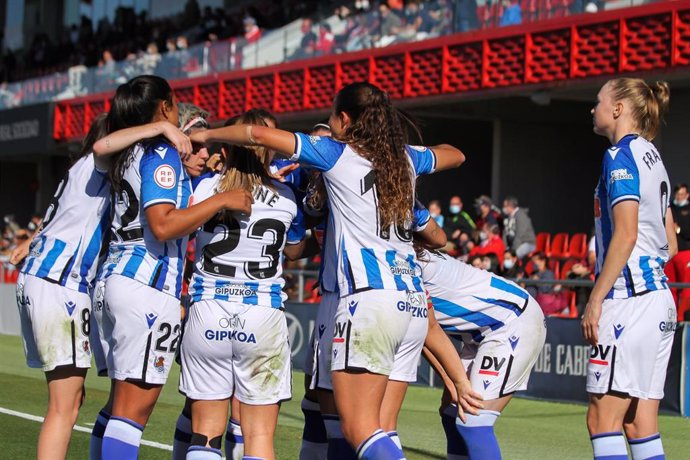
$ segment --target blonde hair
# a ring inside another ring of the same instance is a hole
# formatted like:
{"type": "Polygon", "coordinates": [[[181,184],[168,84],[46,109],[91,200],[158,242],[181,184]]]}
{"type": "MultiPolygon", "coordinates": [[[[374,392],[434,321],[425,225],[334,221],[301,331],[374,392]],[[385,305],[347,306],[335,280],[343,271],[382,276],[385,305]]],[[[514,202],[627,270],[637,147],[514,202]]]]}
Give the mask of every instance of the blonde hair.
{"type": "MultiPolygon", "coordinates": [[[[263,185],[273,190],[273,178],[269,171],[270,163],[270,149],[259,146],[226,146],[227,151],[226,160],[226,170],[221,178],[217,187],[218,192],[240,189],[253,193],[256,187],[263,185]]],[[[263,118],[255,114],[248,112],[233,119],[231,125],[246,124],[262,126],[267,126],[263,118]]]]}
{"type": "Polygon", "coordinates": [[[670,95],[670,89],[668,83],[664,81],[657,81],[650,85],[640,78],[616,78],[608,82],[612,91],[614,100],[619,101],[625,100],[629,102],[632,110],[632,117],[638,128],[641,136],[651,141],[657,136],[664,114],[668,111],[670,95]]]}

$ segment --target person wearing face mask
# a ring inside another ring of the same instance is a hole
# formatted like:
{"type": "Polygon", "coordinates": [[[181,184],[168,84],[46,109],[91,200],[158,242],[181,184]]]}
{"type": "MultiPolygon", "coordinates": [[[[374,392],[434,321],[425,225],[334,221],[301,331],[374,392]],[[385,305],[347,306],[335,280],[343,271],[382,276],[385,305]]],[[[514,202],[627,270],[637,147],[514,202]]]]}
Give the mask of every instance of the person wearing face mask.
{"type": "Polygon", "coordinates": [[[522,259],[535,250],[536,246],[536,238],[532,222],[525,209],[519,207],[517,197],[509,196],[504,199],[502,211],[504,216],[504,239],[506,246],[514,251],[519,259],[522,259]]]}
{"type": "Polygon", "coordinates": [[[503,259],[506,249],[505,245],[500,235],[499,229],[498,225],[486,223],[479,233],[479,237],[480,241],[479,245],[473,247],[469,253],[469,257],[477,255],[482,255],[495,254],[498,259],[499,265],[502,266],[504,261],[503,259]]]}
{"type": "MultiPolygon", "coordinates": [[[[690,193],[687,185],[683,183],[678,185],[674,188],[674,198],[671,207],[675,229],[678,247],[678,252],[676,256],[669,260],[665,270],[670,282],[679,282],[686,283],[690,282],[690,193]]],[[[677,306],[681,307],[685,303],[690,303],[690,288],[684,289],[671,289],[677,306]]]]}
{"type": "Polygon", "coordinates": [[[439,200],[432,200],[428,206],[428,210],[430,215],[434,220],[439,227],[442,228],[444,227],[444,221],[445,219],[441,212],[441,206],[439,200]]]}
{"type": "Polygon", "coordinates": [[[520,261],[513,250],[508,249],[504,252],[503,259],[503,263],[501,267],[501,276],[514,279],[522,277],[524,273],[520,264],[520,261]]]}
{"type": "Polygon", "coordinates": [[[446,232],[448,239],[459,247],[462,248],[477,228],[473,219],[467,212],[463,210],[463,202],[459,196],[453,196],[450,200],[448,210],[449,211],[444,220],[444,231],[446,232]]]}

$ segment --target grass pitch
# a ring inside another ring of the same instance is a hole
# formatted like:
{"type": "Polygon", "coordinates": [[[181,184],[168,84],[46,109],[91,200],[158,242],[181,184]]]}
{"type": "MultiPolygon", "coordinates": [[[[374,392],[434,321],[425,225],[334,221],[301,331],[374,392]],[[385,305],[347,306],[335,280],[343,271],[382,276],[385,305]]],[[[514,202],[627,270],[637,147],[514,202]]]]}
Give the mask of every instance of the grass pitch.
{"type": "MultiPolygon", "coordinates": [[[[496,431],[505,459],[591,459],[591,450],[585,426],[585,406],[518,399],[514,399],[497,422],[496,431]]],[[[0,336],[0,408],[43,417],[47,401],[47,392],[43,372],[26,367],[20,337],[0,336]]],[[[408,459],[444,459],[445,440],[437,411],[441,391],[424,387],[411,387],[401,414],[398,428],[408,459]]],[[[0,458],[27,459],[34,458],[40,423],[0,412],[0,458]]],[[[287,460],[298,459],[303,417],[299,405],[302,396],[303,374],[295,373],[293,377],[294,399],[282,406],[275,443],[277,458],[287,460]]],[[[174,368],[170,379],[163,392],[144,434],[145,440],[171,445],[176,420],[183,403],[183,398],[177,391],[178,371],[174,368]]],[[[688,458],[690,450],[690,421],[681,417],[661,416],[660,423],[667,459],[688,458]]],[[[100,408],[107,398],[109,381],[90,373],[87,379],[87,395],[77,425],[90,429],[100,408]]],[[[73,435],[68,458],[73,459],[88,458],[89,434],[75,431],[73,435]]],[[[141,459],[170,459],[170,452],[160,448],[143,446],[140,452],[141,459]]]]}

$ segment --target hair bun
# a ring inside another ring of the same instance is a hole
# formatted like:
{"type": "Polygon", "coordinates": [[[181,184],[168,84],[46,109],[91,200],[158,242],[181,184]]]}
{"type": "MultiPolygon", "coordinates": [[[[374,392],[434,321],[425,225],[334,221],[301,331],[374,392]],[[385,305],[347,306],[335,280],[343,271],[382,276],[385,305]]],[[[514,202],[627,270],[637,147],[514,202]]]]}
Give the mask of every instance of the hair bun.
{"type": "Polygon", "coordinates": [[[659,114],[662,118],[664,114],[668,112],[670,97],[670,89],[669,84],[665,81],[657,81],[649,85],[654,97],[657,101],[659,108],[659,114]]]}

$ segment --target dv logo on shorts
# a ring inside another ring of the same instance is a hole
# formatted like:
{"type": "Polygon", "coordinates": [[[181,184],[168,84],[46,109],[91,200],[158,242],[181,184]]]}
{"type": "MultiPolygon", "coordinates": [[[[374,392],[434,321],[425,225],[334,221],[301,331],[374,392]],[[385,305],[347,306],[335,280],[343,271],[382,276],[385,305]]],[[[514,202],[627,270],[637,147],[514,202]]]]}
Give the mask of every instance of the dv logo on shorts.
{"type": "Polygon", "coordinates": [[[76,306],[76,305],[73,301],[69,301],[65,303],[65,306],[67,310],[69,316],[72,316],[72,314],[76,306]]]}
{"type": "Polygon", "coordinates": [[[591,347],[590,358],[589,363],[599,365],[608,366],[609,364],[607,360],[608,355],[611,351],[611,345],[604,346],[599,344],[595,347],[591,347]]]}
{"type": "Polygon", "coordinates": [[[345,341],[344,337],[347,323],[341,322],[335,324],[333,343],[344,343],[345,341]]]}
{"type": "Polygon", "coordinates": [[[500,362],[497,357],[483,356],[482,361],[480,369],[479,374],[485,375],[498,376],[501,369],[505,363],[506,359],[505,357],[500,359],[500,362]]]}

